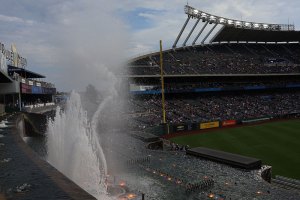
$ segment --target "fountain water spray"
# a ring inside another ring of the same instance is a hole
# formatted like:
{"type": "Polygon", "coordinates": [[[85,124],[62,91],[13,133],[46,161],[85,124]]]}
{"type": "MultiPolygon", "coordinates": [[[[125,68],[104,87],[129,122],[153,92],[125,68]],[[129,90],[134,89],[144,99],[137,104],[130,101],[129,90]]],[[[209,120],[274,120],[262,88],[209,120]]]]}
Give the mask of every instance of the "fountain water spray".
{"type": "Polygon", "coordinates": [[[87,112],[82,107],[80,95],[76,92],[72,92],[64,110],[61,110],[58,106],[54,120],[49,120],[47,135],[48,162],[85,190],[94,196],[99,199],[107,199],[104,180],[107,173],[107,169],[106,160],[100,143],[100,139],[99,135],[96,131],[97,124],[101,116],[101,112],[105,106],[112,98],[112,96],[108,96],[101,102],[93,116],[91,122],[88,121],[87,112]]]}

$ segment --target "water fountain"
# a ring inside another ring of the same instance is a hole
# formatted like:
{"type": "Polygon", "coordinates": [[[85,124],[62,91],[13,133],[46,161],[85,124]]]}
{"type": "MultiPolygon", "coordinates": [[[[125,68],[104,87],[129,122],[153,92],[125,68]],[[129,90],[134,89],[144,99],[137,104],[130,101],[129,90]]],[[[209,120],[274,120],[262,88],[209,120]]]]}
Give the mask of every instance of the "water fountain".
{"type": "Polygon", "coordinates": [[[106,103],[110,101],[111,97],[107,97],[100,104],[91,121],[88,120],[86,111],[82,107],[80,96],[77,92],[72,92],[68,101],[65,109],[61,111],[61,108],[57,107],[56,114],[54,120],[49,120],[47,135],[47,146],[48,152],[47,161],[81,187],[98,199],[107,199],[104,180],[107,173],[106,161],[100,142],[99,134],[96,131],[97,123],[100,117],[101,111],[106,103]]]}
{"type": "Polygon", "coordinates": [[[89,117],[83,106],[83,100],[78,93],[72,92],[65,108],[57,108],[55,118],[49,121],[47,134],[48,160],[51,164],[85,190],[97,198],[103,200],[112,199],[106,193],[106,183],[108,183],[108,191],[119,194],[119,197],[127,199],[141,199],[142,194],[147,199],[159,199],[163,200],[174,199],[221,199],[227,197],[234,199],[239,199],[244,196],[246,200],[261,196],[268,199],[290,195],[292,199],[297,199],[298,194],[274,188],[257,177],[257,170],[251,171],[240,170],[229,166],[200,159],[187,155],[181,151],[167,151],[146,149],[144,142],[133,137],[125,133],[129,130],[117,130],[109,129],[106,135],[96,129],[100,122],[106,121],[106,108],[110,108],[111,104],[115,98],[112,92],[102,99],[101,103],[93,110],[93,114],[89,117]],[[106,176],[108,163],[110,176],[106,176]],[[114,169],[116,165],[121,168],[114,169]],[[104,150],[106,157],[104,156],[103,151],[104,150]]]}

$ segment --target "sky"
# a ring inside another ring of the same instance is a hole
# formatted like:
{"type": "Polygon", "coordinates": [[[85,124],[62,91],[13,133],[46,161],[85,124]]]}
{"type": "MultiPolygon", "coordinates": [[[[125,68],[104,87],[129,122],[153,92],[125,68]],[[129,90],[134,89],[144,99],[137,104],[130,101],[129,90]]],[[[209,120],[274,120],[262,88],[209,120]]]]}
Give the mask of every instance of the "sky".
{"type": "MultiPolygon", "coordinates": [[[[28,64],[27,69],[46,75],[48,81],[55,83],[59,91],[68,91],[72,89],[81,89],[91,83],[105,88],[112,76],[107,74],[121,66],[123,60],[154,51],[159,51],[159,40],[163,40],[163,48],[167,49],[171,47],[187,17],[184,12],[184,5],[188,4],[186,0],[63,0],[0,0],[0,40],[8,49],[11,43],[15,43],[20,54],[27,59],[28,64]]],[[[296,29],[300,29],[300,1],[295,0],[188,0],[189,5],[203,11],[223,17],[259,22],[272,23],[295,23],[296,29]]],[[[190,22],[187,28],[191,28],[194,22],[190,22]]],[[[188,35],[187,30],[182,37],[188,35]]],[[[179,45],[184,41],[180,40],[179,45]]]]}

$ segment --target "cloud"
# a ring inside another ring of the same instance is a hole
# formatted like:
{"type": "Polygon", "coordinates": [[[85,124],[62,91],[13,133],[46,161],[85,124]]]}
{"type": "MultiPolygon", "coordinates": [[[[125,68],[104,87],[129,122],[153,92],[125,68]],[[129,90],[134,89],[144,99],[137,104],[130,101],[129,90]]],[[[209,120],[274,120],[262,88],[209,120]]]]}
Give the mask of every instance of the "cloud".
{"type": "Polygon", "coordinates": [[[63,66],[61,69],[62,76],[59,82],[63,82],[65,88],[75,88],[82,89],[90,83],[100,88],[105,88],[110,86],[113,78],[111,72],[119,69],[117,68],[122,65],[123,52],[126,47],[126,28],[123,24],[122,20],[114,16],[112,12],[113,8],[106,8],[101,5],[106,1],[91,1],[87,4],[77,0],[78,5],[74,5],[74,0],[71,4],[65,4],[60,11],[59,9],[52,10],[57,18],[58,23],[53,28],[54,35],[53,40],[60,42],[57,45],[58,49],[56,57],[57,63],[63,66]]]}
{"type": "Polygon", "coordinates": [[[147,13],[139,13],[138,16],[140,17],[144,17],[145,18],[154,20],[156,15],[155,14],[147,13]]]}
{"type": "MultiPolygon", "coordinates": [[[[55,82],[60,90],[68,90],[74,88],[79,88],[91,81],[99,85],[105,85],[108,80],[107,76],[101,75],[101,70],[114,70],[112,66],[118,65],[121,59],[114,59],[120,57],[136,55],[159,50],[159,39],[163,40],[164,49],[170,48],[178,34],[186,18],[183,9],[186,1],[178,0],[112,0],[108,1],[102,0],[50,0],[31,0],[25,1],[12,0],[8,1],[1,1],[0,14],[1,27],[0,32],[0,41],[8,45],[15,42],[22,56],[27,57],[30,69],[41,73],[45,72],[49,80],[55,82]],[[134,13],[129,24],[124,18],[134,13]],[[143,25],[131,26],[135,23],[144,23],[143,25]]],[[[272,23],[280,23],[295,22],[298,28],[300,24],[300,15],[297,11],[300,5],[300,1],[294,0],[281,1],[277,0],[250,0],[246,1],[234,0],[188,0],[191,6],[210,13],[230,18],[272,23]]],[[[195,21],[191,21],[186,28],[191,28],[195,21]]],[[[181,38],[189,34],[186,30],[181,38]]],[[[195,30],[195,34],[201,28],[200,26],[195,30]]],[[[178,44],[183,44],[181,39],[178,44]]]]}
{"type": "Polygon", "coordinates": [[[21,23],[25,23],[31,25],[35,22],[31,20],[27,20],[17,17],[2,15],[0,13],[0,21],[5,22],[10,22],[21,23]]]}
{"type": "MultiPolygon", "coordinates": [[[[122,65],[123,52],[126,48],[127,34],[126,27],[122,19],[115,15],[116,8],[114,0],[108,4],[103,0],[92,0],[88,1],[78,0],[68,0],[57,2],[49,5],[45,2],[45,8],[38,8],[43,10],[44,14],[42,19],[37,19],[33,26],[24,26],[20,27],[17,23],[21,22],[20,18],[13,18],[8,29],[12,28],[19,33],[10,36],[8,31],[1,35],[1,41],[3,36],[10,42],[16,43],[21,55],[28,58],[29,69],[42,73],[45,73],[49,80],[55,82],[59,90],[69,90],[73,89],[82,90],[90,83],[100,88],[110,87],[111,81],[114,77],[111,71],[117,70],[116,68],[122,65]]],[[[26,5],[19,10],[25,9],[26,5]]],[[[38,18],[41,14],[36,14],[38,18]]],[[[40,13],[39,9],[36,13],[40,13]]]]}

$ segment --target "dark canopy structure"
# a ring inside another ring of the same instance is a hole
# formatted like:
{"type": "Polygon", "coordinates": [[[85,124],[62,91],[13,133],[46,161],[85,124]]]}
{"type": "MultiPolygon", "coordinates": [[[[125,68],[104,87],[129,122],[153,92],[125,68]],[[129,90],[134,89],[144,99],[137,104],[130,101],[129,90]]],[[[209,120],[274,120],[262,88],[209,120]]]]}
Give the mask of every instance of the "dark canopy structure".
{"type": "Polygon", "coordinates": [[[22,77],[29,78],[46,78],[45,76],[31,71],[27,70],[23,68],[16,67],[9,65],[8,66],[8,71],[9,73],[13,73],[14,72],[18,74],[22,77]]]}
{"type": "Polygon", "coordinates": [[[300,31],[271,31],[267,30],[249,29],[243,29],[234,27],[226,26],[222,29],[222,31],[211,41],[214,42],[221,42],[228,41],[226,42],[235,41],[256,42],[299,42],[300,40],[300,31]]]}
{"type": "Polygon", "coordinates": [[[4,73],[1,71],[0,72],[0,83],[11,83],[12,81],[12,79],[4,73]]]}

